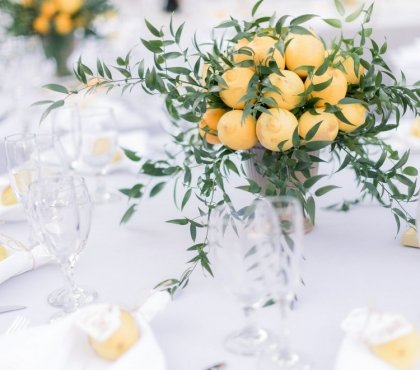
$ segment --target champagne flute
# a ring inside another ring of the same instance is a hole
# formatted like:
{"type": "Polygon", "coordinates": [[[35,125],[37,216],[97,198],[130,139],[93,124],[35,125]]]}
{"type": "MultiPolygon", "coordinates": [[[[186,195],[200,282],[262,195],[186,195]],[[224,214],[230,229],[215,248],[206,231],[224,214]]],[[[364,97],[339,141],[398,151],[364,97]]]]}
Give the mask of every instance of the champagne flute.
{"type": "MultiPolygon", "coordinates": [[[[31,219],[35,227],[39,229],[40,242],[44,243],[61,267],[66,282],[67,288],[62,291],[68,292],[61,297],[61,306],[64,310],[56,316],[59,317],[76,310],[82,305],[86,303],[85,296],[80,294],[81,290],[74,282],[74,267],[87,242],[91,224],[92,207],[88,190],[83,178],[66,175],[46,177],[32,183],[29,188],[28,204],[33,215],[31,219]]],[[[97,294],[92,292],[92,298],[96,298],[97,294]]]]}
{"type": "Polygon", "coordinates": [[[248,212],[244,214],[235,210],[231,204],[225,204],[217,207],[212,211],[209,223],[209,242],[214,258],[213,268],[216,276],[220,276],[224,285],[237,299],[241,304],[247,322],[244,327],[230,334],[226,339],[224,344],[227,350],[236,354],[251,356],[259,354],[269,342],[269,335],[267,331],[259,327],[251,318],[256,309],[261,308],[269,299],[267,290],[261,277],[260,271],[256,268],[257,260],[256,250],[264,231],[258,228],[259,224],[254,219],[249,217],[252,213],[252,206],[248,208],[248,212]]]}
{"type": "Polygon", "coordinates": [[[82,140],[81,129],[80,114],[77,106],[69,106],[54,111],[52,115],[52,132],[57,139],[56,144],[60,156],[69,168],[73,170],[80,156],[80,152],[82,140]]]}
{"type": "Polygon", "coordinates": [[[95,172],[97,181],[96,191],[92,195],[92,199],[94,203],[104,203],[116,201],[120,199],[119,194],[108,192],[106,189],[105,176],[117,148],[118,134],[115,115],[112,109],[103,107],[99,108],[91,108],[81,113],[82,137],[82,143],[81,158],[83,162],[95,172]]]}
{"type": "Polygon", "coordinates": [[[269,221],[270,226],[267,230],[267,235],[271,241],[267,243],[261,243],[257,253],[258,265],[266,285],[274,302],[279,305],[281,311],[282,323],[279,342],[270,346],[260,357],[259,366],[261,370],[310,369],[309,365],[301,355],[291,349],[290,342],[290,331],[288,325],[288,315],[295,296],[297,287],[301,279],[301,265],[303,258],[302,246],[303,230],[303,210],[299,202],[294,198],[286,196],[261,199],[256,206],[256,213],[264,214],[269,221]]]}

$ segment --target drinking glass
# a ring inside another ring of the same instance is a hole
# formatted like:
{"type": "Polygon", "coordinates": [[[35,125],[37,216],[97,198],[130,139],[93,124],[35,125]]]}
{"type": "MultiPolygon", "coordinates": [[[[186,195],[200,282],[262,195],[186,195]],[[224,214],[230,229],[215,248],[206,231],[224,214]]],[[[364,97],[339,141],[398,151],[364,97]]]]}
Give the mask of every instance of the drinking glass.
{"type": "Polygon", "coordinates": [[[290,330],[288,324],[288,315],[295,296],[297,287],[301,279],[301,264],[303,260],[302,246],[303,230],[303,214],[302,205],[294,198],[285,196],[283,197],[267,198],[257,202],[255,213],[264,215],[267,221],[266,235],[270,242],[260,243],[257,253],[258,265],[264,281],[270,292],[271,299],[280,307],[282,322],[279,342],[269,346],[259,359],[259,366],[261,370],[297,369],[301,370],[311,368],[301,355],[292,350],[290,344],[290,330]]]}
{"type": "Polygon", "coordinates": [[[56,146],[61,158],[70,169],[74,169],[75,165],[80,157],[80,153],[82,140],[81,129],[80,114],[76,106],[69,106],[54,111],[52,115],[52,132],[57,139],[56,146]]]}
{"type": "Polygon", "coordinates": [[[244,214],[235,210],[231,204],[225,204],[217,207],[212,211],[209,223],[209,243],[214,259],[213,268],[216,276],[220,276],[223,284],[235,297],[241,304],[247,322],[245,326],[229,335],[224,343],[227,350],[236,354],[252,356],[260,353],[270,340],[268,332],[257,325],[252,317],[255,310],[262,307],[268,300],[268,291],[261,277],[261,273],[257,267],[258,262],[256,250],[259,244],[264,237],[264,230],[258,227],[264,223],[249,217],[252,212],[252,207],[248,208],[249,212],[244,214]]]}
{"type": "Polygon", "coordinates": [[[87,242],[91,224],[92,205],[90,199],[89,193],[83,178],[66,175],[42,178],[32,183],[29,188],[28,199],[28,206],[32,215],[31,219],[35,227],[39,230],[40,242],[44,243],[61,268],[66,282],[66,288],[61,291],[65,292],[60,296],[60,306],[64,310],[58,316],[77,310],[80,306],[90,302],[96,298],[96,292],[90,292],[87,301],[87,291],[80,288],[74,283],[74,267],[87,242]]]}
{"type": "Polygon", "coordinates": [[[90,168],[95,172],[97,180],[97,185],[96,190],[92,196],[93,203],[105,203],[115,201],[120,199],[119,194],[108,192],[106,189],[105,176],[114,155],[117,149],[118,134],[115,116],[113,110],[109,108],[91,108],[81,113],[82,143],[81,158],[84,164],[90,168]]]}

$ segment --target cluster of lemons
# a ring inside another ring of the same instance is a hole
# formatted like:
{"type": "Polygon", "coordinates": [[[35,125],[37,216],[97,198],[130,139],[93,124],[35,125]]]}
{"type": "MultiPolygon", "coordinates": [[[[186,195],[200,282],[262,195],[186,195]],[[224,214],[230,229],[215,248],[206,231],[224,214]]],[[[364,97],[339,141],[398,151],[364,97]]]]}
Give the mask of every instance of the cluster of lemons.
{"type": "MultiPolygon", "coordinates": [[[[234,150],[249,150],[259,142],[264,147],[272,151],[285,151],[292,147],[292,136],[297,127],[299,134],[303,139],[315,125],[320,124],[316,134],[309,140],[314,141],[333,141],[340,132],[352,132],[366,121],[367,110],[364,105],[358,103],[348,104],[339,104],[340,100],[345,98],[350,84],[358,85],[365,69],[360,66],[356,75],[354,59],[350,56],[344,57],[337,54],[332,65],[322,73],[313,73],[308,75],[308,67],[316,69],[322,65],[330,53],[314,32],[310,34],[289,34],[284,41],[286,46],[284,55],[275,47],[277,40],[269,36],[256,36],[251,40],[242,39],[234,47],[233,59],[234,67],[227,70],[221,76],[225,83],[219,83],[220,97],[227,108],[208,108],[199,124],[200,135],[213,144],[222,144],[234,150]],[[250,82],[255,80],[257,66],[268,66],[272,60],[276,63],[280,73],[274,72],[268,75],[266,83],[276,88],[262,89],[260,92],[269,112],[262,112],[257,120],[251,115],[243,116],[246,103],[246,95],[249,91],[250,82]],[[305,104],[304,99],[318,98],[313,109],[307,109],[298,119],[291,111],[305,104]],[[324,111],[327,103],[339,107],[347,122],[341,121],[335,114],[324,111]],[[246,68],[237,64],[249,60],[253,60],[255,67],[246,68]],[[321,86],[327,86],[321,90],[321,86]]],[[[203,70],[207,76],[208,67],[203,70]]]]}
{"type": "MultiPolygon", "coordinates": [[[[34,30],[41,35],[49,34],[53,30],[60,35],[66,35],[72,32],[76,28],[84,25],[83,17],[73,17],[79,11],[85,0],[43,0],[39,6],[39,12],[32,25],[34,30]]],[[[22,0],[21,5],[26,8],[32,8],[37,6],[34,0],[22,0]]]]}

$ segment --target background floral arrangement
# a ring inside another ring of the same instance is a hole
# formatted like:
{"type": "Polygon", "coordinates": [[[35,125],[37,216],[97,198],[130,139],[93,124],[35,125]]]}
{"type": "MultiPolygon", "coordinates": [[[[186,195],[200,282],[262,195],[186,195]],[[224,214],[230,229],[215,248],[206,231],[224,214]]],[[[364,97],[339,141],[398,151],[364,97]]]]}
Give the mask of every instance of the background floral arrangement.
{"type": "Polygon", "coordinates": [[[66,95],[64,99],[42,102],[48,105],[44,117],[52,110],[64,105],[68,96],[96,89],[121,87],[123,92],[132,91],[137,85],[150,94],[162,94],[165,98],[166,108],[177,131],[172,138],[178,150],[157,161],[139,157],[136,153],[126,150],[126,156],[139,163],[140,173],[162,180],[151,185],[140,182],[122,191],[133,202],[121,221],[126,223],[136,210],[139,199],[145,196],[155,196],[164,188],[169,178],[174,179],[174,198],[181,211],[195,197],[199,202],[196,216],[176,219],[167,222],[188,227],[194,243],[187,249],[194,254],[181,278],[167,280],[160,285],[174,290],[187,285],[192,272],[199,264],[212,275],[208,252],[208,223],[212,210],[219,204],[230,201],[229,180],[233,175],[245,178],[247,183],[239,188],[258,196],[287,194],[296,197],[302,202],[305,215],[315,223],[315,199],[339,187],[333,184],[319,187],[318,183],[327,174],[317,174],[314,168],[325,159],[318,154],[320,150],[329,151],[329,158],[339,163],[336,173],[347,167],[353,168],[362,197],[373,197],[393,213],[399,230],[401,220],[414,225],[414,221],[405,208],[404,203],[413,201],[417,194],[416,169],[406,165],[410,153],[400,154],[380,138],[380,134],[396,128],[407,109],[419,114],[420,85],[406,87],[403,74],[400,82],[383,59],[387,49],[387,43],[379,44],[371,38],[373,31],[369,24],[374,5],[362,6],[348,15],[340,0],[335,0],[340,19],[326,19],[310,14],[294,17],[286,16],[256,16],[262,1],[256,1],[250,21],[240,21],[232,17],[214,28],[214,41],[200,44],[195,37],[189,47],[182,43],[183,24],[176,28],[171,19],[168,29],[158,28],[146,20],[146,24],[153,38],[141,42],[154,55],[154,65],[147,67],[144,61],[132,61],[130,53],[116,60],[117,66],[111,67],[98,59],[95,71],[79,61],[75,74],[83,86],[72,91],[61,85],[49,85],[50,89],[66,95]],[[335,31],[335,37],[328,46],[313,30],[303,25],[314,18],[320,18],[335,31]],[[352,22],[358,19],[362,20],[356,35],[345,36],[342,22],[352,22]]]}
{"type": "Polygon", "coordinates": [[[75,30],[81,30],[84,36],[92,35],[96,35],[93,23],[96,16],[104,13],[112,9],[108,0],[22,0],[17,2],[12,0],[0,0],[0,9],[10,15],[11,21],[7,28],[8,32],[15,36],[27,36],[36,35],[42,38],[46,56],[54,58],[57,63],[57,70],[58,74],[67,74],[65,64],[69,55],[73,49],[73,35],[75,30]]]}

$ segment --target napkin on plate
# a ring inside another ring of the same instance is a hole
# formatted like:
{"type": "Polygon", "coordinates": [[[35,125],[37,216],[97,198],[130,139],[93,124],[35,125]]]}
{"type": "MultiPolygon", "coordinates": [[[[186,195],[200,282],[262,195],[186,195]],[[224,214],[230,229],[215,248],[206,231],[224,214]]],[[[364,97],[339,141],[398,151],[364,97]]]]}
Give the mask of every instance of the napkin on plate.
{"type": "MultiPolygon", "coordinates": [[[[164,356],[146,319],[143,315],[141,309],[133,314],[139,326],[140,338],[125,354],[115,361],[107,361],[102,359],[94,352],[89,343],[87,334],[80,327],[80,321],[86,313],[91,314],[94,309],[100,310],[105,305],[92,305],[81,310],[60,321],[50,324],[25,330],[9,335],[0,336],[0,369],[15,370],[55,370],[59,369],[74,370],[165,370],[166,368],[164,356]]],[[[157,298],[154,294],[151,298],[155,303],[159,300],[167,302],[163,297],[157,298]]],[[[159,310],[164,308],[155,306],[159,310]]]]}
{"type": "Polygon", "coordinates": [[[409,321],[400,315],[376,312],[366,308],[353,310],[348,317],[343,321],[342,326],[345,336],[343,340],[336,359],[335,370],[395,370],[395,367],[376,356],[369,347],[389,342],[413,332],[414,328],[409,321]]]}
{"type": "Polygon", "coordinates": [[[25,247],[18,243],[1,235],[0,236],[0,244],[6,251],[6,258],[0,261],[0,284],[13,277],[51,262],[53,259],[47,249],[44,245],[38,245],[31,249],[25,249],[25,247]]]}

